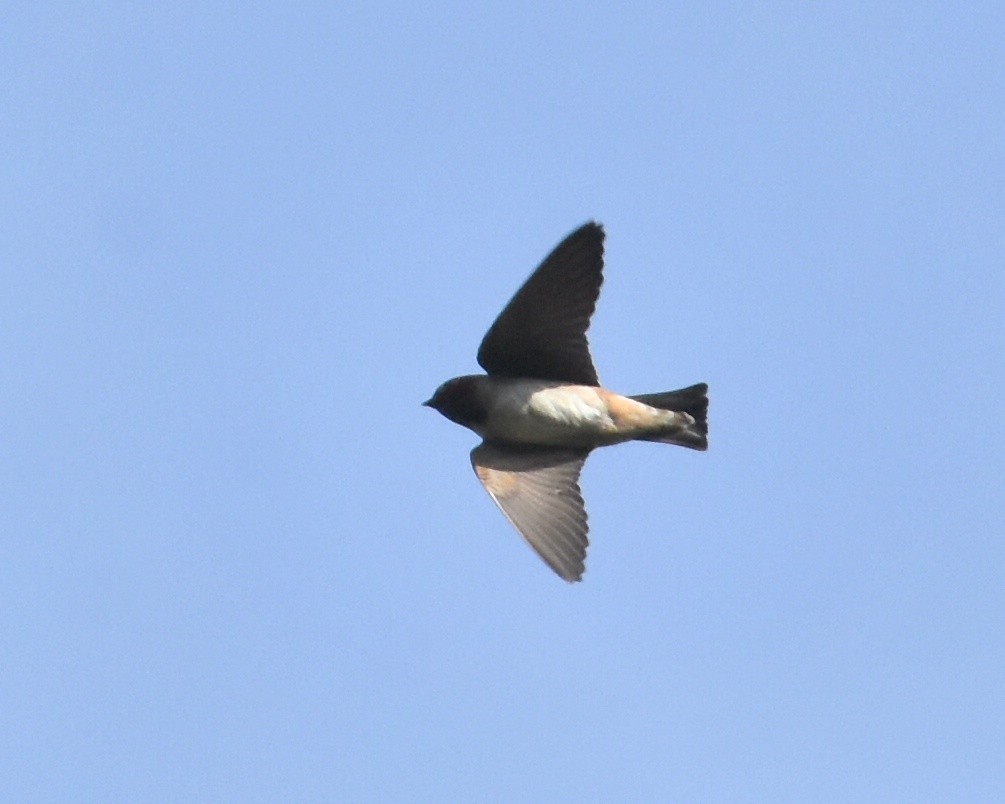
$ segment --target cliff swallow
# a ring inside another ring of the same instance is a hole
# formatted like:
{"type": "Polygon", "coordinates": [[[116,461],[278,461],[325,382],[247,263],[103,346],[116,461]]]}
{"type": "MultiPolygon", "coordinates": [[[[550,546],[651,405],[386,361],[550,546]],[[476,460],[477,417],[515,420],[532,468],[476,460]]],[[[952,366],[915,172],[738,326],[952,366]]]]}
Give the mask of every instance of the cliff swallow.
{"type": "Polygon", "coordinates": [[[592,221],[569,234],[546,258],[513,297],[483,338],[476,358],[487,374],[456,377],[442,384],[425,404],[484,439],[470,454],[474,472],[504,515],[551,569],[568,582],[580,581],[585,568],[588,525],[578,480],[584,462],[593,448],[634,440],[674,444],[697,450],[707,449],[707,385],[703,383],[675,391],[624,397],[601,387],[588,347],[586,334],[602,283],[604,230],[592,221]]]}

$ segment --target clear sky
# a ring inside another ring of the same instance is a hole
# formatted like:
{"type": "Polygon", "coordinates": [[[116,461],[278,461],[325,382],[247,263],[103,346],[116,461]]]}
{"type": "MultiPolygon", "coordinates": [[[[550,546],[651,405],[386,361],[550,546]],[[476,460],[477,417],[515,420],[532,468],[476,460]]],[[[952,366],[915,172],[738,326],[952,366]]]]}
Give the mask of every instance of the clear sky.
{"type": "Polygon", "coordinates": [[[1005,790],[1005,20],[1002,3],[685,4],[127,3],[9,4],[0,30],[0,623],[0,801],[1002,801],[1005,790]],[[593,540],[583,584],[560,582],[519,539],[478,484],[467,459],[476,437],[419,405],[443,379],[474,371],[479,339],[523,279],[568,231],[593,218],[608,229],[606,282],[590,338],[604,384],[628,394],[710,383],[710,451],[638,443],[595,453],[582,475],[593,540]]]}

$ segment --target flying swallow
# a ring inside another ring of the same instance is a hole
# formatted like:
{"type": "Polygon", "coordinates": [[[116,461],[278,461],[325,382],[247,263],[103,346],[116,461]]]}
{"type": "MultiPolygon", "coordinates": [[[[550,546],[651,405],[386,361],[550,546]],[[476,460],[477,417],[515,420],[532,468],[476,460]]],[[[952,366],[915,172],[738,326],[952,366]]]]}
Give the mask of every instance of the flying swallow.
{"type": "Polygon", "coordinates": [[[593,448],[634,440],[674,444],[697,450],[707,450],[707,384],[701,383],[676,391],[623,397],[602,387],[590,354],[586,333],[602,286],[604,230],[592,221],[572,232],[546,258],[511,299],[482,340],[476,359],[487,374],[456,377],[442,384],[425,404],[484,439],[470,454],[474,472],[501,511],[550,568],[569,583],[581,580],[585,567],[588,525],[578,480],[584,462],[593,448]]]}

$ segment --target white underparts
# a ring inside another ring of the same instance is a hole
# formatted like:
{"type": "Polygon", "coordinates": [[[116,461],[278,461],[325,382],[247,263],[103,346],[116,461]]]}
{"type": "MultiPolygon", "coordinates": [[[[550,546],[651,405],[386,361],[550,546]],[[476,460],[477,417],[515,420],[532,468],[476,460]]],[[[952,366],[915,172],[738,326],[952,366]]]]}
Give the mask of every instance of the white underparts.
{"type": "Polygon", "coordinates": [[[491,430],[485,433],[486,437],[523,443],[557,446],[590,446],[616,439],[616,426],[597,390],[586,386],[572,386],[540,381],[516,381],[494,398],[489,417],[491,430]]]}

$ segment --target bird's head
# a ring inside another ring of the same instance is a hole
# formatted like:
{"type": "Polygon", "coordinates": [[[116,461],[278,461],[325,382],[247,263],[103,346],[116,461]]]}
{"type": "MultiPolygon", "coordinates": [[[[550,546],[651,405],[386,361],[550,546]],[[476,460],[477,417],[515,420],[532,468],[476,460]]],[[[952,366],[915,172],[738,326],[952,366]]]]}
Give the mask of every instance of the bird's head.
{"type": "Polygon", "coordinates": [[[435,410],[457,424],[474,429],[478,425],[484,423],[487,417],[487,412],[482,392],[482,383],[486,378],[479,375],[469,375],[451,379],[439,386],[431,398],[422,404],[435,410]]]}

